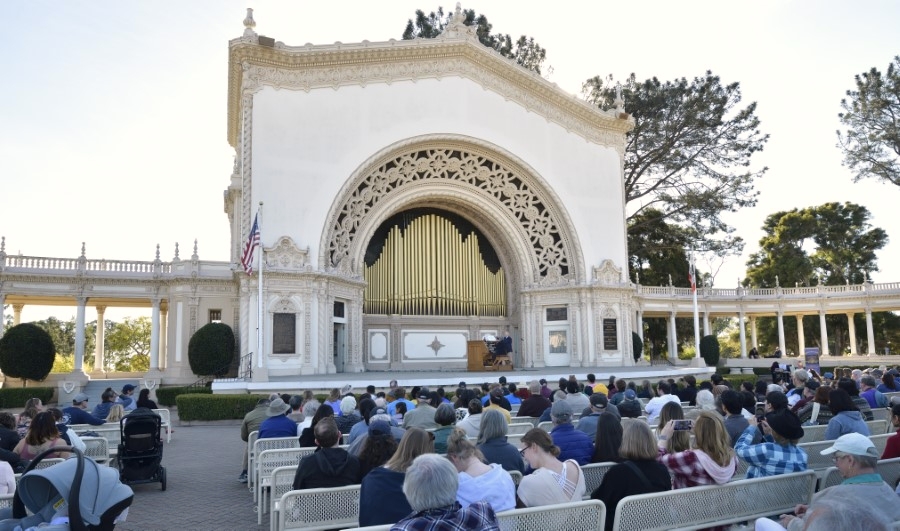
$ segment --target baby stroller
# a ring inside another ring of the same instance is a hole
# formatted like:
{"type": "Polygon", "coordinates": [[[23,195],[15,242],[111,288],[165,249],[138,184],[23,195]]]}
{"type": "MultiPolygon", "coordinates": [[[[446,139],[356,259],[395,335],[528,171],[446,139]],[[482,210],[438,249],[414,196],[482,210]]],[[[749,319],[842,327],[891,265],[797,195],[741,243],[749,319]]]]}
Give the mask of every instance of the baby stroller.
{"type": "Polygon", "coordinates": [[[40,529],[50,531],[104,531],[113,530],[118,520],[123,520],[133,500],[133,491],[119,481],[115,470],[85,458],[81,451],[72,447],[54,447],[37,455],[20,479],[13,501],[12,519],[0,521],[0,530],[9,531],[18,527],[25,529],[47,523],[40,529]],[[35,466],[48,455],[60,451],[73,452],[76,456],[46,469],[34,470],[35,466]],[[26,508],[34,514],[26,517],[26,508]]]}
{"type": "Polygon", "coordinates": [[[166,490],[166,470],[161,464],[163,449],[161,435],[161,417],[148,408],[138,408],[120,420],[120,428],[121,442],[118,447],[117,459],[120,473],[120,480],[125,484],[161,482],[162,491],[166,490]]]}

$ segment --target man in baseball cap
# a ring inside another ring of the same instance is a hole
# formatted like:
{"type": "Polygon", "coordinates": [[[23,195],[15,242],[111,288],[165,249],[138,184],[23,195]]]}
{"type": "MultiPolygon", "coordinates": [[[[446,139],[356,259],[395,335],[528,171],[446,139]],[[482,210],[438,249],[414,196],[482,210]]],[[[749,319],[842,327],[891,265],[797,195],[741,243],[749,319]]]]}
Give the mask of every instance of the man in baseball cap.
{"type": "Polygon", "coordinates": [[[137,408],[136,401],[133,396],[136,386],[131,384],[125,384],[122,389],[122,391],[117,398],[116,403],[122,405],[125,411],[132,411],[137,408]]]}
{"type": "Polygon", "coordinates": [[[63,409],[63,423],[68,425],[73,424],[82,424],[101,425],[105,423],[105,419],[101,419],[92,415],[87,411],[89,397],[84,393],[78,393],[73,397],[72,406],[63,409]]]}
{"type": "Polygon", "coordinates": [[[823,525],[832,517],[832,513],[837,507],[861,510],[865,514],[860,516],[871,520],[866,528],[877,528],[879,523],[890,524],[900,520],[900,504],[893,490],[874,469],[878,460],[878,453],[873,442],[867,437],[858,433],[850,433],[837,438],[831,447],[821,451],[821,455],[832,455],[835,464],[844,480],[841,484],[826,489],[816,494],[809,505],[798,505],[794,515],[781,515],[780,524],[788,530],[806,529],[814,524],[823,525]]]}

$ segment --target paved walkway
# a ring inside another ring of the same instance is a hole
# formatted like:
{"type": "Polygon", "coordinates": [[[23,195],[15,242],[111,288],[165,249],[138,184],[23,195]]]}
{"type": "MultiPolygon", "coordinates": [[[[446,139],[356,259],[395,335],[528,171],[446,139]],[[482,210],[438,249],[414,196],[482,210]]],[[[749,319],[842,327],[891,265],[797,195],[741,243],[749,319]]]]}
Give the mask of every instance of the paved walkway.
{"type": "Polygon", "coordinates": [[[240,440],[240,426],[178,426],[175,421],[175,431],[171,442],[164,447],[163,463],[167,471],[167,490],[162,493],[159,483],[132,485],[135,495],[127,521],[118,525],[115,529],[126,531],[176,530],[269,530],[267,514],[264,526],[258,526],[251,492],[237,480],[240,470],[240,460],[245,443],[240,440]]]}

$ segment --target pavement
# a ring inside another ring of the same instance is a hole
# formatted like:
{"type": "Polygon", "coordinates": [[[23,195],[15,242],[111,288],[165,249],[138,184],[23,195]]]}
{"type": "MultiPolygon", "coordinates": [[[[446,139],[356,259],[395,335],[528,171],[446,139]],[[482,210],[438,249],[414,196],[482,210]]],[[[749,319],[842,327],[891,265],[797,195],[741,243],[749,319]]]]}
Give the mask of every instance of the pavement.
{"type": "Polygon", "coordinates": [[[181,426],[173,419],[174,431],[171,442],[165,445],[162,463],[167,472],[167,490],[162,492],[160,483],[137,484],[132,486],[135,496],[126,521],[117,525],[115,529],[125,531],[182,530],[223,530],[260,531],[269,529],[267,514],[264,526],[258,526],[252,495],[246,485],[237,481],[240,471],[240,460],[245,443],[241,440],[239,420],[232,426],[213,425],[195,426],[181,426]]]}

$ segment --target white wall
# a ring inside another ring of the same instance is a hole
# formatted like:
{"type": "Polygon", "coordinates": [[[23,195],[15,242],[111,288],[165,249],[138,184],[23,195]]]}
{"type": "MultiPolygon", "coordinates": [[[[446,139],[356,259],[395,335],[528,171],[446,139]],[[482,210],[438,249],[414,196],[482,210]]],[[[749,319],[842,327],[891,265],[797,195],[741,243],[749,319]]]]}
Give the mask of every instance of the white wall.
{"type": "Polygon", "coordinates": [[[327,215],[346,180],[373,154],[398,141],[428,134],[450,134],[465,135],[489,142],[519,157],[551,185],[576,228],[587,270],[608,258],[619,267],[625,267],[625,229],[618,153],[613,149],[594,145],[535,114],[464,78],[446,79],[321,89],[305,92],[264,88],[255,95],[253,111],[253,181],[252,202],[265,201],[263,233],[264,244],[270,245],[281,235],[291,236],[300,248],[309,246],[313,267],[318,267],[319,244],[327,215]]]}

